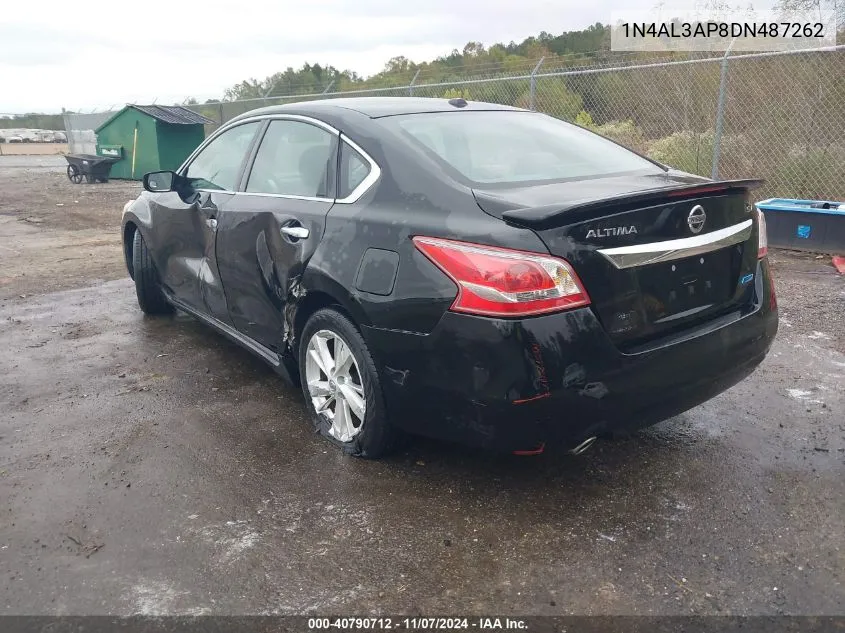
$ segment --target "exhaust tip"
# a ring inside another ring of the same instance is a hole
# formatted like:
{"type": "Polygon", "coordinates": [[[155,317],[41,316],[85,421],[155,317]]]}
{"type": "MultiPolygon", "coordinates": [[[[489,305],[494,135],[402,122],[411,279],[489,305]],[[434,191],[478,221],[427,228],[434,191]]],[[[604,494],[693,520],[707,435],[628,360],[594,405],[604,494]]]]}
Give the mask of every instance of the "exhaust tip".
{"type": "Polygon", "coordinates": [[[573,448],[569,450],[569,453],[576,456],[582,454],[587,450],[593,445],[597,438],[596,436],[592,436],[584,441],[580,444],[573,448]]]}

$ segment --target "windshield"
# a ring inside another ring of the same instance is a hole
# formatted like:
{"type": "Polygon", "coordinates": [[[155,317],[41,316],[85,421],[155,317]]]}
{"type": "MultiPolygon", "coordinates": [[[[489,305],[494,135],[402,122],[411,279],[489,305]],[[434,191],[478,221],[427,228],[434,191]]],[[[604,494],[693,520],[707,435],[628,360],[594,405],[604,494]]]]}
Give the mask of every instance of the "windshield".
{"type": "Polygon", "coordinates": [[[423,147],[465,178],[475,184],[520,183],[531,181],[551,181],[590,178],[635,171],[664,172],[656,164],[598,135],[581,128],[542,114],[516,111],[465,111],[403,115],[382,119],[385,125],[396,127],[416,144],[423,147]]]}

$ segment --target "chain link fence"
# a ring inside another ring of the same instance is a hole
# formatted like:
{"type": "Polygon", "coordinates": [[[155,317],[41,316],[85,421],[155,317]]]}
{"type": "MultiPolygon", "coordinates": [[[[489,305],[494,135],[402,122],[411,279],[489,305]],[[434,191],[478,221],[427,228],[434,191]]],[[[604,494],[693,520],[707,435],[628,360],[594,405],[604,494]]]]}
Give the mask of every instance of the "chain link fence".
{"type": "MultiPolygon", "coordinates": [[[[563,58],[507,68],[474,68],[463,78],[442,81],[430,70],[399,78],[405,85],[353,91],[331,91],[332,85],[303,94],[283,94],[294,87],[276,85],[268,98],[200,104],[188,107],[216,121],[207,131],[243,113],[259,107],[307,100],[362,96],[460,97],[533,109],[587,127],[652,158],[682,170],[714,178],[764,178],[767,184],[755,196],[845,200],[845,45],[810,51],[752,54],[632,63],[632,55],[607,53],[585,68],[563,58]]],[[[65,118],[70,139],[79,124],[71,114],[65,118]]]]}
{"type": "Polygon", "coordinates": [[[70,153],[83,154],[96,154],[97,140],[94,130],[111,117],[114,113],[113,110],[88,114],[64,114],[63,117],[70,153]]]}

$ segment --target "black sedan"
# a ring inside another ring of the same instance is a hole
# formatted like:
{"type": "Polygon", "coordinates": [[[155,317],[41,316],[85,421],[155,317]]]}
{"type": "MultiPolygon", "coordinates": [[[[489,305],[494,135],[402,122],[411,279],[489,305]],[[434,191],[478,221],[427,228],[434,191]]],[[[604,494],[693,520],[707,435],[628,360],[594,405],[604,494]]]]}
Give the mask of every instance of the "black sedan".
{"type": "Polygon", "coordinates": [[[125,206],[122,223],[124,252],[141,309],[149,315],[184,310],[263,358],[288,380],[300,383],[317,431],[346,452],[363,457],[380,457],[406,432],[521,453],[537,452],[549,442],[580,453],[599,436],[641,428],[690,409],[742,380],[763,360],[777,331],[777,310],[762,219],[748,197],[756,181],[712,181],[665,167],[586,130],[539,113],[461,99],[363,98],[300,103],[251,111],[223,125],[177,171],[146,174],[142,196],[125,206]]]}

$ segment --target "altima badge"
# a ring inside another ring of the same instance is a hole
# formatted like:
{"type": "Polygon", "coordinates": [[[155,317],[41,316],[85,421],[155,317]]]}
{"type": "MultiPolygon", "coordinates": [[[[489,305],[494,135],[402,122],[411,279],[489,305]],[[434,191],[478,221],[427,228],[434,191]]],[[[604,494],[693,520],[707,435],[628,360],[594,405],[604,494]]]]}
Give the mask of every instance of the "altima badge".
{"type": "Polygon", "coordinates": [[[591,229],[587,231],[586,238],[601,238],[613,236],[624,236],[638,233],[637,229],[635,225],[629,226],[611,227],[607,228],[591,229]]]}
{"type": "Polygon", "coordinates": [[[701,232],[704,227],[706,220],[706,213],[701,205],[695,205],[691,210],[687,218],[687,223],[691,232],[697,234],[701,232]]]}

